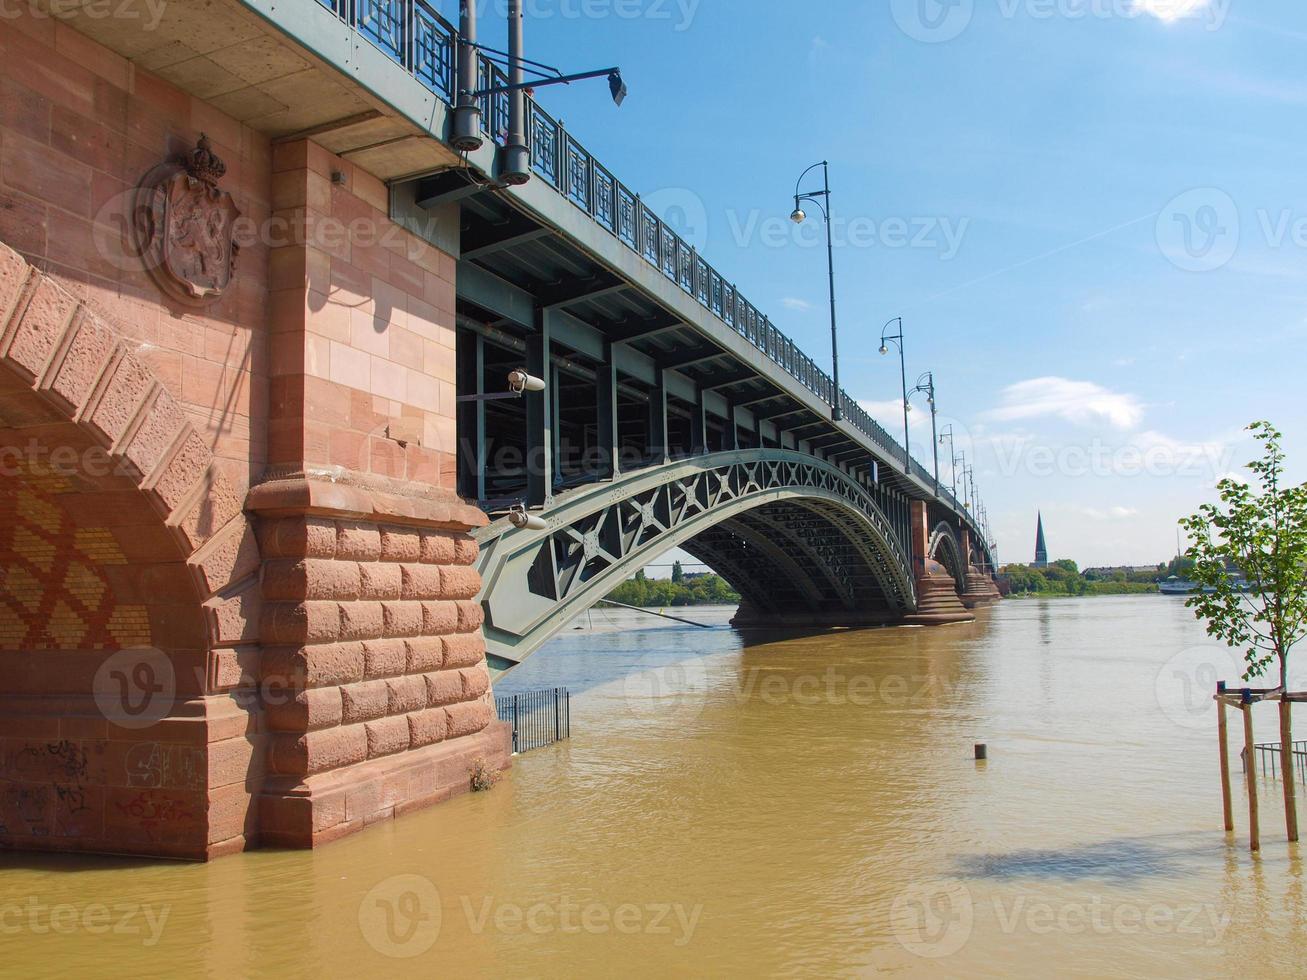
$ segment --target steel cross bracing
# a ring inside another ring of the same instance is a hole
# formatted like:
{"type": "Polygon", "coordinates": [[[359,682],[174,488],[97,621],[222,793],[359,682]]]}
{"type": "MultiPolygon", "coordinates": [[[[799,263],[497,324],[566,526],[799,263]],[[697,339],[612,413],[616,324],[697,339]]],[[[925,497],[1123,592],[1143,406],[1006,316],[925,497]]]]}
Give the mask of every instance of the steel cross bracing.
{"type": "Polygon", "coordinates": [[[611,482],[585,486],[560,494],[546,513],[546,530],[519,529],[502,519],[477,532],[489,650],[501,668],[519,662],[571,619],[662,552],[679,544],[694,554],[707,555],[749,601],[795,611],[902,614],[916,608],[915,584],[902,542],[903,535],[858,481],[832,464],[795,450],[747,449],[705,455],[633,472],[611,482]]]}

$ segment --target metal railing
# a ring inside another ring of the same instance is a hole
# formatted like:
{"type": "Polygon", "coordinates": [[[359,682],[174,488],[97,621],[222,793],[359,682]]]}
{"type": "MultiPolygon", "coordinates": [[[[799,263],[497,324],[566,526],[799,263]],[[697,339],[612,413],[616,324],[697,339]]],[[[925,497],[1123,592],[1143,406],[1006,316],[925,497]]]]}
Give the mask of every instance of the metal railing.
{"type": "Polygon", "coordinates": [[[551,688],[494,697],[498,720],[511,723],[513,753],[520,753],[547,746],[570,737],[570,691],[565,688],[551,688]]]}
{"type": "MultiPolygon", "coordinates": [[[[1278,779],[1281,768],[1281,742],[1259,743],[1253,745],[1256,753],[1254,773],[1258,770],[1264,775],[1268,775],[1273,779],[1278,779]]],[[[1292,751],[1295,772],[1300,780],[1307,783],[1307,740],[1295,740],[1292,744],[1292,751]]],[[[1244,765],[1244,770],[1247,772],[1246,749],[1240,752],[1244,765]]]]}
{"type": "Polygon", "coordinates": [[[455,89],[456,46],[459,32],[425,0],[315,0],[351,26],[389,57],[399,63],[418,81],[448,102],[452,102],[455,89]]]}
{"type": "MultiPolygon", "coordinates": [[[[526,99],[527,140],[534,172],[596,222],[795,380],[827,404],[834,404],[833,380],[688,244],[565,130],[564,126],[527,94],[526,99]]],[[[315,0],[338,15],[432,91],[450,104],[454,103],[458,31],[424,0],[315,0]]],[[[844,418],[895,463],[904,460],[905,450],[843,389],[838,396],[844,418]]],[[[503,92],[481,98],[482,127],[495,142],[503,144],[508,129],[509,95],[503,92]]],[[[484,56],[478,56],[478,87],[483,90],[508,84],[506,72],[484,56]]],[[[913,457],[907,471],[934,488],[934,475],[913,457]]]]}

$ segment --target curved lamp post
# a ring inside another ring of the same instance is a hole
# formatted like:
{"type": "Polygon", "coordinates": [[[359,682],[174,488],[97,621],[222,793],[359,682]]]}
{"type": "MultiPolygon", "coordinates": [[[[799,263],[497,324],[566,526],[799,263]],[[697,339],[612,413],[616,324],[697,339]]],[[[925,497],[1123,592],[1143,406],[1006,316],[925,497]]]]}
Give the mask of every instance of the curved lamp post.
{"type": "Polygon", "coordinates": [[[935,490],[937,496],[939,492],[939,467],[938,450],[939,440],[936,430],[936,407],[935,388],[933,378],[933,372],[928,371],[920,375],[912,392],[925,392],[931,413],[933,462],[935,490]]]}
{"type": "Polygon", "coordinates": [[[843,419],[841,403],[842,397],[839,380],[836,315],[836,301],[833,258],[833,243],[831,227],[829,169],[827,160],[811,166],[801,174],[796,183],[794,198],[794,210],[791,215],[791,220],[802,225],[807,216],[801,205],[806,201],[816,203],[821,210],[825,219],[828,255],[832,349],[832,420],[837,422],[843,419]],[[804,178],[817,167],[822,167],[824,179],[823,189],[802,193],[799,188],[804,178]]]}
{"type": "Polygon", "coordinates": [[[904,451],[905,473],[910,474],[911,470],[911,461],[909,445],[908,418],[908,394],[906,386],[906,374],[903,341],[903,328],[902,317],[896,317],[887,322],[882,329],[881,343],[879,351],[883,356],[889,353],[888,344],[893,343],[897,349],[900,357],[902,391],[903,399],[904,441],[904,451]],[[889,326],[898,323],[898,334],[888,334],[889,326]]]}
{"type": "Polygon", "coordinates": [[[943,445],[945,440],[948,440],[950,447],[949,456],[951,463],[951,477],[950,492],[956,499],[957,489],[957,482],[956,469],[957,457],[954,453],[955,449],[953,425],[949,422],[940,432],[937,441],[937,445],[943,445]]]}

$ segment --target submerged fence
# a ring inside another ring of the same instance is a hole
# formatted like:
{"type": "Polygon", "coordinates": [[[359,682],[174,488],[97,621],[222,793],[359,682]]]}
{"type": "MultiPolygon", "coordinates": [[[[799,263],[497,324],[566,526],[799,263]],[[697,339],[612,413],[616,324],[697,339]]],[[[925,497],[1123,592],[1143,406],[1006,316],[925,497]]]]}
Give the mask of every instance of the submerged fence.
{"type": "Polygon", "coordinates": [[[570,691],[565,688],[552,688],[499,696],[495,698],[498,720],[512,723],[513,752],[520,753],[543,747],[570,737],[570,691]]]}
{"type": "MultiPolygon", "coordinates": [[[[1273,779],[1278,778],[1281,770],[1281,743],[1257,743],[1254,747],[1256,752],[1254,773],[1259,770],[1264,775],[1269,775],[1273,779]]],[[[1292,752],[1295,772],[1299,780],[1307,784],[1307,740],[1295,740],[1292,744],[1292,752]]],[[[1247,772],[1246,751],[1241,753],[1244,758],[1244,767],[1247,772]]]]}

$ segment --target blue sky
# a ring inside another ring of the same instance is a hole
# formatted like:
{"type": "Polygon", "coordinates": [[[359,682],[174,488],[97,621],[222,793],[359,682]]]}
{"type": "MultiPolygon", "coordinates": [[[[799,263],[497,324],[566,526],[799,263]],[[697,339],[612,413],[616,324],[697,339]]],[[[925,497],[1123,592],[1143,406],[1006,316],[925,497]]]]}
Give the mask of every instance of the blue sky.
{"type": "MultiPolygon", "coordinates": [[[[829,363],[824,244],[817,224],[798,229],[786,222],[796,177],[812,161],[830,160],[836,216],[842,382],[901,439],[897,360],[876,354],[883,322],[904,316],[909,376],[934,371],[942,423],[952,422],[970,459],[1005,561],[1030,559],[1036,510],[1043,509],[1051,553],[1087,564],[1156,562],[1175,552],[1175,520],[1212,496],[1214,482],[1249,458],[1242,426],[1266,416],[1285,430],[1295,480],[1307,479],[1307,275],[1307,79],[1301,70],[1307,8],[1289,0],[852,0],[526,0],[528,56],[574,71],[620,63],[632,94],[618,110],[600,82],[542,90],[541,101],[629,186],[654,202],[752,301],[822,363],[829,363]]],[[[503,43],[502,0],[483,0],[485,41],[503,43]]],[[[912,435],[915,454],[930,465],[929,417],[920,402],[912,435]]]]}

